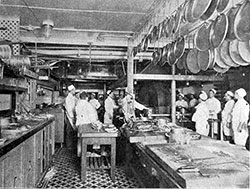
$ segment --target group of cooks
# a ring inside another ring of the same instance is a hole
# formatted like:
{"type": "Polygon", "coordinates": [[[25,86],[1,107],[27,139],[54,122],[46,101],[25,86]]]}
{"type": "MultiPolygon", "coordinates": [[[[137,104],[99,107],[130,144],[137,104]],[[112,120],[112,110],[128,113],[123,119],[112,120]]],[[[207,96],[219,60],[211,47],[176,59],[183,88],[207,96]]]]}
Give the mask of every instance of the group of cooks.
{"type": "Polygon", "coordinates": [[[114,111],[119,108],[120,108],[126,120],[131,119],[129,118],[135,117],[134,112],[134,108],[141,110],[147,109],[148,108],[134,100],[134,96],[126,91],[125,96],[118,98],[118,104],[115,100],[115,93],[111,90],[106,91],[107,97],[104,102],[104,107],[105,111],[103,121],[98,114],[98,110],[101,106],[100,102],[95,98],[95,93],[91,93],[90,100],[87,93],[83,91],[76,93],[76,88],[71,84],[68,88],[68,94],[65,100],[65,104],[66,114],[68,119],[72,126],[78,128],[87,124],[94,124],[101,121],[105,124],[112,124],[114,116],[114,111]]]}
{"type": "MultiPolygon", "coordinates": [[[[249,134],[248,133],[249,108],[249,104],[244,98],[247,94],[244,88],[240,88],[233,93],[232,91],[227,91],[224,96],[225,101],[225,105],[222,111],[221,102],[215,97],[216,93],[216,89],[210,89],[208,93],[201,91],[199,95],[197,104],[194,109],[192,116],[192,121],[195,122],[195,128],[197,133],[207,136],[212,132],[216,135],[219,134],[219,123],[223,132],[223,138],[238,145],[245,145],[249,134]],[[217,115],[221,114],[221,116],[217,115]]],[[[188,104],[184,99],[184,95],[180,93],[179,99],[176,103],[176,107],[185,107],[192,106],[197,103],[192,97],[188,104]]]]}

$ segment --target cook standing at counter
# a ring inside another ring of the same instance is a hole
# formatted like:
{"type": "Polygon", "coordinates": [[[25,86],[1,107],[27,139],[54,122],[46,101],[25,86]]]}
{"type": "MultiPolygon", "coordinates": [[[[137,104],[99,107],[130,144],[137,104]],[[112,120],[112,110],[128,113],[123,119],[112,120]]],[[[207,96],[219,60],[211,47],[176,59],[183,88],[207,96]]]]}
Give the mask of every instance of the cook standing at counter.
{"type": "Polygon", "coordinates": [[[75,96],[74,97],[75,93],[75,89],[76,90],[74,86],[73,85],[69,85],[71,86],[68,86],[68,90],[69,92],[65,100],[65,104],[66,114],[70,123],[73,128],[74,125],[75,119],[74,115],[75,117],[75,112],[76,100],[77,100],[75,96]]]}
{"type": "Polygon", "coordinates": [[[196,107],[196,110],[192,117],[192,121],[196,122],[195,123],[196,132],[202,135],[208,136],[209,130],[208,120],[209,116],[209,110],[205,101],[207,100],[207,94],[203,91],[202,91],[199,96],[199,103],[196,107]]]}
{"type": "Polygon", "coordinates": [[[184,98],[185,96],[181,93],[179,93],[178,98],[178,100],[176,102],[176,107],[180,109],[183,108],[188,108],[188,103],[187,102],[184,98]]]}
{"type": "MultiPolygon", "coordinates": [[[[209,110],[209,118],[212,119],[218,119],[218,114],[221,110],[221,105],[220,101],[216,98],[215,99],[216,90],[214,89],[210,89],[209,92],[209,97],[206,102],[207,106],[209,110]]],[[[214,122],[213,125],[214,133],[217,134],[218,134],[218,122],[214,122]]]]}
{"type": "Polygon", "coordinates": [[[235,144],[244,146],[246,142],[248,135],[248,130],[247,126],[249,113],[249,105],[247,101],[243,98],[245,97],[247,93],[246,92],[243,88],[241,88],[235,91],[235,97],[237,100],[234,106],[232,113],[232,123],[233,135],[235,144]]]}
{"type": "Polygon", "coordinates": [[[232,111],[235,103],[234,99],[233,101],[234,96],[233,92],[229,91],[227,91],[224,97],[226,101],[226,103],[221,115],[222,115],[221,127],[225,136],[226,140],[227,140],[231,141],[232,139],[233,134],[232,125],[232,111]]]}
{"type": "Polygon", "coordinates": [[[107,124],[111,124],[113,123],[114,109],[118,108],[115,103],[114,99],[114,95],[113,91],[109,90],[108,92],[107,90],[107,94],[108,96],[104,103],[105,110],[104,119],[104,123],[107,124]]]}

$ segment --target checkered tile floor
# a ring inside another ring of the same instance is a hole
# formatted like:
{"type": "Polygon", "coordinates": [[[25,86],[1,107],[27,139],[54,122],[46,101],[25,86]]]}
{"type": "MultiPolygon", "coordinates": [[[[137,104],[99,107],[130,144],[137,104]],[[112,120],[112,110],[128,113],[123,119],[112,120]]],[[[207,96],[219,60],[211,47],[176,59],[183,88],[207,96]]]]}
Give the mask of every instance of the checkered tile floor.
{"type": "Polygon", "coordinates": [[[130,178],[126,176],[124,171],[122,167],[116,167],[115,178],[115,182],[112,181],[107,170],[88,170],[87,173],[86,182],[82,182],[80,178],[80,160],[75,153],[65,148],[57,149],[53,164],[55,174],[51,179],[44,181],[46,180],[40,181],[44,184],[41,185],[46,188],[60,188],[64,187],[71,188],[138,188],[140,187],[138,183],[135,178],[130,178]]]}

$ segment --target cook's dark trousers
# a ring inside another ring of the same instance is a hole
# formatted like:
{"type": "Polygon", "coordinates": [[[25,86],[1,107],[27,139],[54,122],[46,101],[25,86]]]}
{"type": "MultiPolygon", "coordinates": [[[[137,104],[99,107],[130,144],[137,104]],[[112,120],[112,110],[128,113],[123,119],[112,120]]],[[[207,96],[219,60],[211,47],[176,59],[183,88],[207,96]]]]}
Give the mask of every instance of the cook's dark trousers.
{"type": "Polygon", "coordinates": [[[65,146],[69,149],[76,150],[77,148],[77,131],[73,129],[73,128],[66,114],[65,116],[65,146]]]}

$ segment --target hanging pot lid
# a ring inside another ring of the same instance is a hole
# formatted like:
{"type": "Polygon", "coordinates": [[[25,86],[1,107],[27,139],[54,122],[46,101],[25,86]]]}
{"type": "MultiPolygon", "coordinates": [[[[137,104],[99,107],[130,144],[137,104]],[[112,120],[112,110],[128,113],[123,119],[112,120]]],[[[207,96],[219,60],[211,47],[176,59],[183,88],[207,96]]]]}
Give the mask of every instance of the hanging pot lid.
{"type": "Polygon", "coordinates": [[[213,23],[210,32],[210,38],[211,46],[214,48],[216,48],[221,45],[221,44],[224,40],[226,36],[228,28],[228,17],[224,14],[223,13],[218,16],[217,17],[213,23]]]}
{"type": "Polygon", "coordinates": [[[197,74],[201,70],[199,66],[197,58],[197,54],[198,50],[194,48],[195,49],[190,50],[187,55],[187,62],[186,60],[188,70],[192,73],[197,74]]]}
{"type": "Polygon", "coordinates": [[[210,5],[206,11],[200,18],[202,20],[206,20],[210,18],[213,14],[215,11],[217,7],[218,3],[219,0],[212,0],[210,4],[210,5]]]}
{"type": "Polygon", "coordinates": [[[243,3],[236,14],[234,22],[234,32],[237,39],[242,41],[246,41],[250,40],[250,6],[250,2],[249,0],[245,0],[244,5],[243,3]]]}
{"type": "Polygon", "coordinates": [[[239,53],[243,60],[247,62],[250,62],[250,46],[248,41],[239,41],[238,43],[238,47],[239,53]]]}
{"type": "Polygon", "coordinates": [[[204,51],[197,51],[197,61],[200,69],[204,71],[205,71],[209,68],[212,63],[213,65],[214,59],[214,54],[213,50],[208,50],[204,51]]]}
{"type": "Polygon", "coordinates": [[[226,39],[231,40],[237,39],[236,38],[236,37],[234,33],[234,22],[236,14],[240,7],[240,6],[238,3],[236,6],[231,8],[227,13],[226,16],[227,14],[228,20],[228,31],[226,37],[226,39]]]}
{"type": "Polygon", "coordinates": [[[238,67],[239,65],[240,64],[236,64],[232,59],[229,53],[229,42],[228,40],[224,40],[220,47],[219,48],[220,58],[221,56],[222,61],[226,64],[231,67],[238,67]]]}
{"type": "Polygon", "coordinates": [[[168,62],[170,66],[174,65],[176,63],[177,59],[175,58],[174,51],[174,43],[173,41],[170,45],[168,52],[168,62]]]}
{"type": "Polygon", "coordinates": [[[153,65],[156,65],[158,62],[160,58],[160,52],[159,54],[158,50],[155,50],[152,55],[152,61],[153,65]]]}
{"type": "Polygon", "coordinates": [[[174,20],[174,16],[172,14],[169,19],[168,26],[168,33],[170,37],[173,33],[173,29],[175,24],[174,20]]]}
{"type": "Polygon", "coordinates": [[[215,51],[215,61],[218,66],[222,68],[226,68],[224,69],[229,68],[230,68],[230,66],[226,64],[225,63],[222,59],[218,48],[216,48],[215,51]]]}
{"type": "Polygon", "coordinates": [[[175,23],[173,30],[173,33],[176,33],[178,30],[180,25],[181,19],[182,8],[180,7],[179,6],[175,13],[174,17],[175,23]]]}
{"type": "Polygon", "coordinates": [[[217,12],[221,13],[222,12],[226,9],[229,4],[230,0],[219,0],[216,10],[217,10],[217,12]]]}
{"type": "Polygon", "coordinates": [[[166,61],[167,63],[167,57],[168,47],[169,46],[165,45],[162,50],[162,54],[161,58],[160,63],[161,66],[165,65],[166,61]]]}
{"type": "Polygon", "coordinates": [[[244,61],[240,56],[239,54],[238,47],[238,40],[236,39],[232,41],[230,41],[229,46],[229,52],[230,56],[234,62],[242,66],[246,66],[250,64],[249,63],[244,61]]]}
{"type": "Polygon", "coordinates": [[[151,34],[151,43],[154,43],[156,41],[157,35],[157,26],[154,26],[152,31],[151,34]]]}
{"type": "Polygon", "coordinates": [[[162,31],[163,22],[162,22],[158,24],[157,29],[157,39],[158,41],[161,37],[162,31]]]}
{"type": "Polygon", "coordinates": [[[203,51],[207,50],[211,47],[210,40],[210,31],[212,27],[213,21],[209,21],[211,22],[205,22],[196,32],[194,38],[194,42],[195,46],[198,50],[203,51]]]}
{"type": "Polygon", "coordinates": [[[214,67],[212,68],[218,73],[225,73],[230,69],[228,68],[222,68],[215,63],[214,67]]]}
{"type": "Polygon", "coordinates": [[[162,31],[160,37],[161,38],[166,36],[166,27],[167,19],[164,19],[164,20],[162,24],[162,31]]]}
{"type": "Polygon", "coordinates": [[[197,19],[201,18],[201,16],[205,14],[205,13],[208,9],[209,8],[211,3],[212,3],[212,0],[194,0],[194,2],[192,10],[192,16],[197,19]]]}
{"type": "Polygon", "coordinates": [[[189,1],[185,10],[185,18],[188,22],[193,23],[199,19],[194,17],[193,16],[192,9],[193,11],[194,1],[196,0],[189,0],[189,1]]]}
{"type": "Polygon", "coordinates": [[[145,38],[143,49],[143,51],[147,51],[148,49],[150,38],[149,40],[149,36],[148,34],[145,38]]]}
{"type": "Polygon", "coordinates": [[[176,59],[180,58],[183,54],[185,50],[185,38],[183,36],[179,36],[181,37],[178,37],[174,44],[174,54],[176,59]]]}

